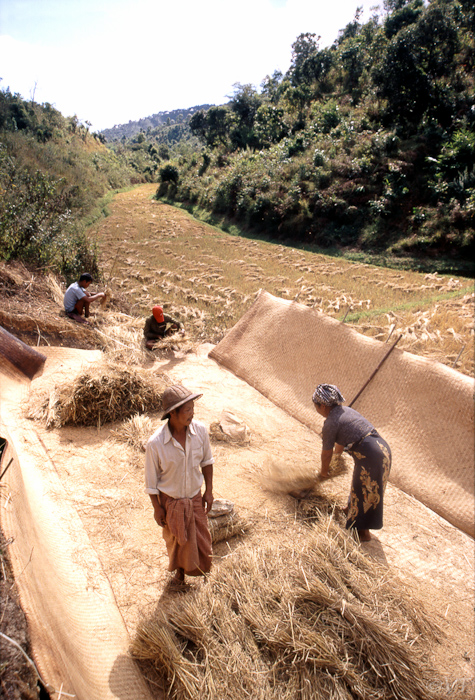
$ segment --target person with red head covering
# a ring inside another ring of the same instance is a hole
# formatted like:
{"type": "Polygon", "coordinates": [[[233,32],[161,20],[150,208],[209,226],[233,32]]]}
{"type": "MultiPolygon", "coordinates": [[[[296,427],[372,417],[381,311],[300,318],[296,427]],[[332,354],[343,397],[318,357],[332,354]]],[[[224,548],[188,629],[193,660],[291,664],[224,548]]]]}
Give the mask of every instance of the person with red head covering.
{"type": "Polygon", "coordinates": [[[163,312],[163,308],[157,305],[152,308],[152,315],[146,320],[144,328],[144,335],[147,349],[153,349],[153,346],[160,340],[183,329],[180,322],[163,312]]]}

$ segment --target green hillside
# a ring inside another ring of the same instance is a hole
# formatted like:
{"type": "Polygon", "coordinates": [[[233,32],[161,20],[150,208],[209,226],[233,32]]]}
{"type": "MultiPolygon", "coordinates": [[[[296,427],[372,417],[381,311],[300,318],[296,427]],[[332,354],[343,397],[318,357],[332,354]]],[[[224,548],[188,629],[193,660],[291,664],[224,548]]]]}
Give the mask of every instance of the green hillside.
{"type": "Polygon", "coordinates": [[[290,71],[264,77],[260,93],[254,86],[237,84],[230,104],[198,111],[191,117],[190,129],[202,141],[201,153],[184,153],[161,169],[158,197],[183,204],[197,212],[212,214],[225,228],[234,222],[241,230],[287,242],[347,253],[357,252],[385,259],[471,273],[474,248],[475,178],[474,10],[472,0],[434,0],[427,6],[420,0],[385,0],[386,12],[362,24],[359,10],[331,47],[321,49],[314,33],[301,34],[293,44],[290,71]]]}
{"type": "Polygon", "coordinates": [[[205,104],[184,109],[177,109],[169,111],[162,111],[136,121],[130,121],[126,124],[115,125],[114,127],[102,130],[101,135],[109,142],[127,139],[131,139],[138,134],[142,132],[146,133],[149,139],[166,134],[173,135],[173,140],[176,141],[185,136],[190,134],[188,127],[190,118],[198,111],[208,109],[213,105],[205,104]]]}
{"type": "Polygon", "coordinates": [[[73,276],[85,265],[92,270],[97,264],[94,242],[86,237],[88,225],[105,211],[105,199],[111,191],[144,182],[157,182],[157,197],[185,208],[230,232],[267,239],[385,265],[473,275],[475,216],[475,129],[474,40],[475,14],[472,0],[384,0],[384,12],[362,23],[360,9],[330,47],[321,48],[315,33],[300,34],[292,45],[289,71],[265,76],[260,86],[236,84],[228,104],[172,110],[94,134],[75,117],[65,117],[50,105],[27,101],[5,89],[0,91],[0,259],[19,259],[73,276]]]}
{"type": "Polygon", "coordinates": [[[39,105],[5,89],[0,91],[0,261],[20,260],[37,268],[60,272],[70,281],[86,268],[93,274],[99,274],[95,241],[87,236],[87,229],[93,221],[107,213],[107,199],[113,191],[152,180],[158,166],[152,152],[130,149],[114,150],[104,145],[105,139],[101,134],[90,134],[88,122],[81,124],[76,116],[65,117],[49,104],[39,105]]]}

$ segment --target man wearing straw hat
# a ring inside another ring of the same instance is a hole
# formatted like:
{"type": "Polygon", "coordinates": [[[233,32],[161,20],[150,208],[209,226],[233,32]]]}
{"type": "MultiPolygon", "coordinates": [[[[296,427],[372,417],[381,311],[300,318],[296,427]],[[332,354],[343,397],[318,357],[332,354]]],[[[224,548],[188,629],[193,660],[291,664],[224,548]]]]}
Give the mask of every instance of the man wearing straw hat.
{"type": "Polygon", "coordinates": [[[146,445],[145,470],[145,490],[150,496],[154,510],[154,519],[162,529],[169,558],[169,571],[176,571],[170,585],[179,587],[185,583],[185,575],[194,576],[206,574],[211,569],[212,546],[207,517],[213,502],[212,485],[214,460],[212,455],[208,433],[205,425],[194,419],[194,402],[202,396],[178,384],[166,389],[162,396],[163,420],[167,419],[166,423],[153,434],[146,445]],[[205,488],[203,496],[200,491],[204,482],[205,488]]]}

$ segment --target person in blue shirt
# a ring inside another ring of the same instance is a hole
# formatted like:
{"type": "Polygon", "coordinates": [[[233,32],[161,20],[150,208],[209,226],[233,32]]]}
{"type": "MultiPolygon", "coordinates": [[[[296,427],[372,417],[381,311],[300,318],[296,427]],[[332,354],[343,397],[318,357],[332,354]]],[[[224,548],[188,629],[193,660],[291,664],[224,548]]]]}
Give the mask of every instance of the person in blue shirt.
{"type": "Polygon", "coordinates": [[[93,280],[92,276],[88,273],[82,273],[78,281],[71,284],[65,292],[63,301],[66,314],[69,318],[82,323],[88,323],[87,319],[90,313],[89,308],[90,304],[95,301],[103,298],[105,294],[101,292],[92,295],[88,293],[87,289],[93,280]]]}

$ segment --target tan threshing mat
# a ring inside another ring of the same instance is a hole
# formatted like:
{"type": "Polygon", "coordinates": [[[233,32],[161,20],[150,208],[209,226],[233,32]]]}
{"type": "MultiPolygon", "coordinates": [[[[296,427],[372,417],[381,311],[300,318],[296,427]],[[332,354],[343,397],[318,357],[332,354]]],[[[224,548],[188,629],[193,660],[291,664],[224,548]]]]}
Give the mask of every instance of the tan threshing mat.
{"type": "MultiPolygon", "coordinates": [[[[470,535],[474,535],[474,380],[444,365],[395,349],[353,406],[374,424],[391,446],[393,459],[390,481],[470,535]]],[[[364,336],[342,323],[295,302],[285,301],[262,291],[255,303],[209,355],[243,379],[304,424],[313,427],[323,419],[316,419],[311,399],[314,388],[320,383],[337,384],[348,403],[357,395],[389,349],[388,345],[364,336]]]]}
{"type": "MultiPolygon", "coordinates": [[[[0,372],[0,436],[7,439],[7,447],[2,458],[2,465],[11,463],[2,482],[8,492],[2,489],[2,527],[7,538],[13,538],[9,551],[23,606],[28,619],[35,661],[52,697],[57,697],[53,691],[64,697],[75,697],[79,700],[149,700],[150,696],[142,678],[128,654],[129,638],[108,580],[71,499],[55,469],[55,465],[33,423],[23,417],[21,407],[25,405],[28,397],[28,385],[0,372]]],[[[67,376],[79,362],[96,361],[100,353],[75,350],[73,357],[58,349],[58,360],[67,376]]]]}
{"type": "MultiPolygon", "coordinates": [[[[2,481],[0,512],[3,528],[14,541],[9,548],[20,596],[31,627],[34,658],[49,685],[88,700],[107,698],[147,698],[147,693],[127,652],[129,639],[135,637],[141,620],[167,614],[170,605],[166,551],[143,485],[143,438],[161,424],[158,413],[105,425],[46,427],[43,421],[26,420],[27,397],[73,381],[90,366],[104,361],[100,352],[44,347],[47,359],[43,375],[31,383],[31,388],[0,382],[2,403],[0,433],[8,430],[9,452],[1,459],[0,470],[13,453],[16,458],[2,481]]],[[[246,426],[246,441],[213,441],[215,461],[214,497],[229,500],[246,523],[241,535],[217,543],[212,576],[227,578],[223,566],[239,566],[239,552],[288,544],[298,553],[320,503],[299,501],[287,494],[297,486],[305,485],[309,474],[316,474],[321,444],[316,413],[311,414],[308,428],[243,380],[208,357],[212,346],[202,346],[195,352],[159,361],[147,370],[154,376],[166,373],[171,380],[204,394],[195,407],[195,416],[209,427],[232,413],[236,425],[246,426]]],[[[464,700],[473,697],[473,540],[415,499],[389,484],[386,492],[384,528],[360,550],[417,587],[426,604],[440,616],[445,636],[428,650],[428,659],[442,676],[434,679],[436,689],[461,690],[464,700]]],[[[339,511],[346,503],[352,466],[321,486],[325,497],[339,511]]],[[[190,588],[198,594],[209,585],[195,580],[190,588]]],[[[149,695],[160,699],[160,690],[153,685],[149,695]]]]}

